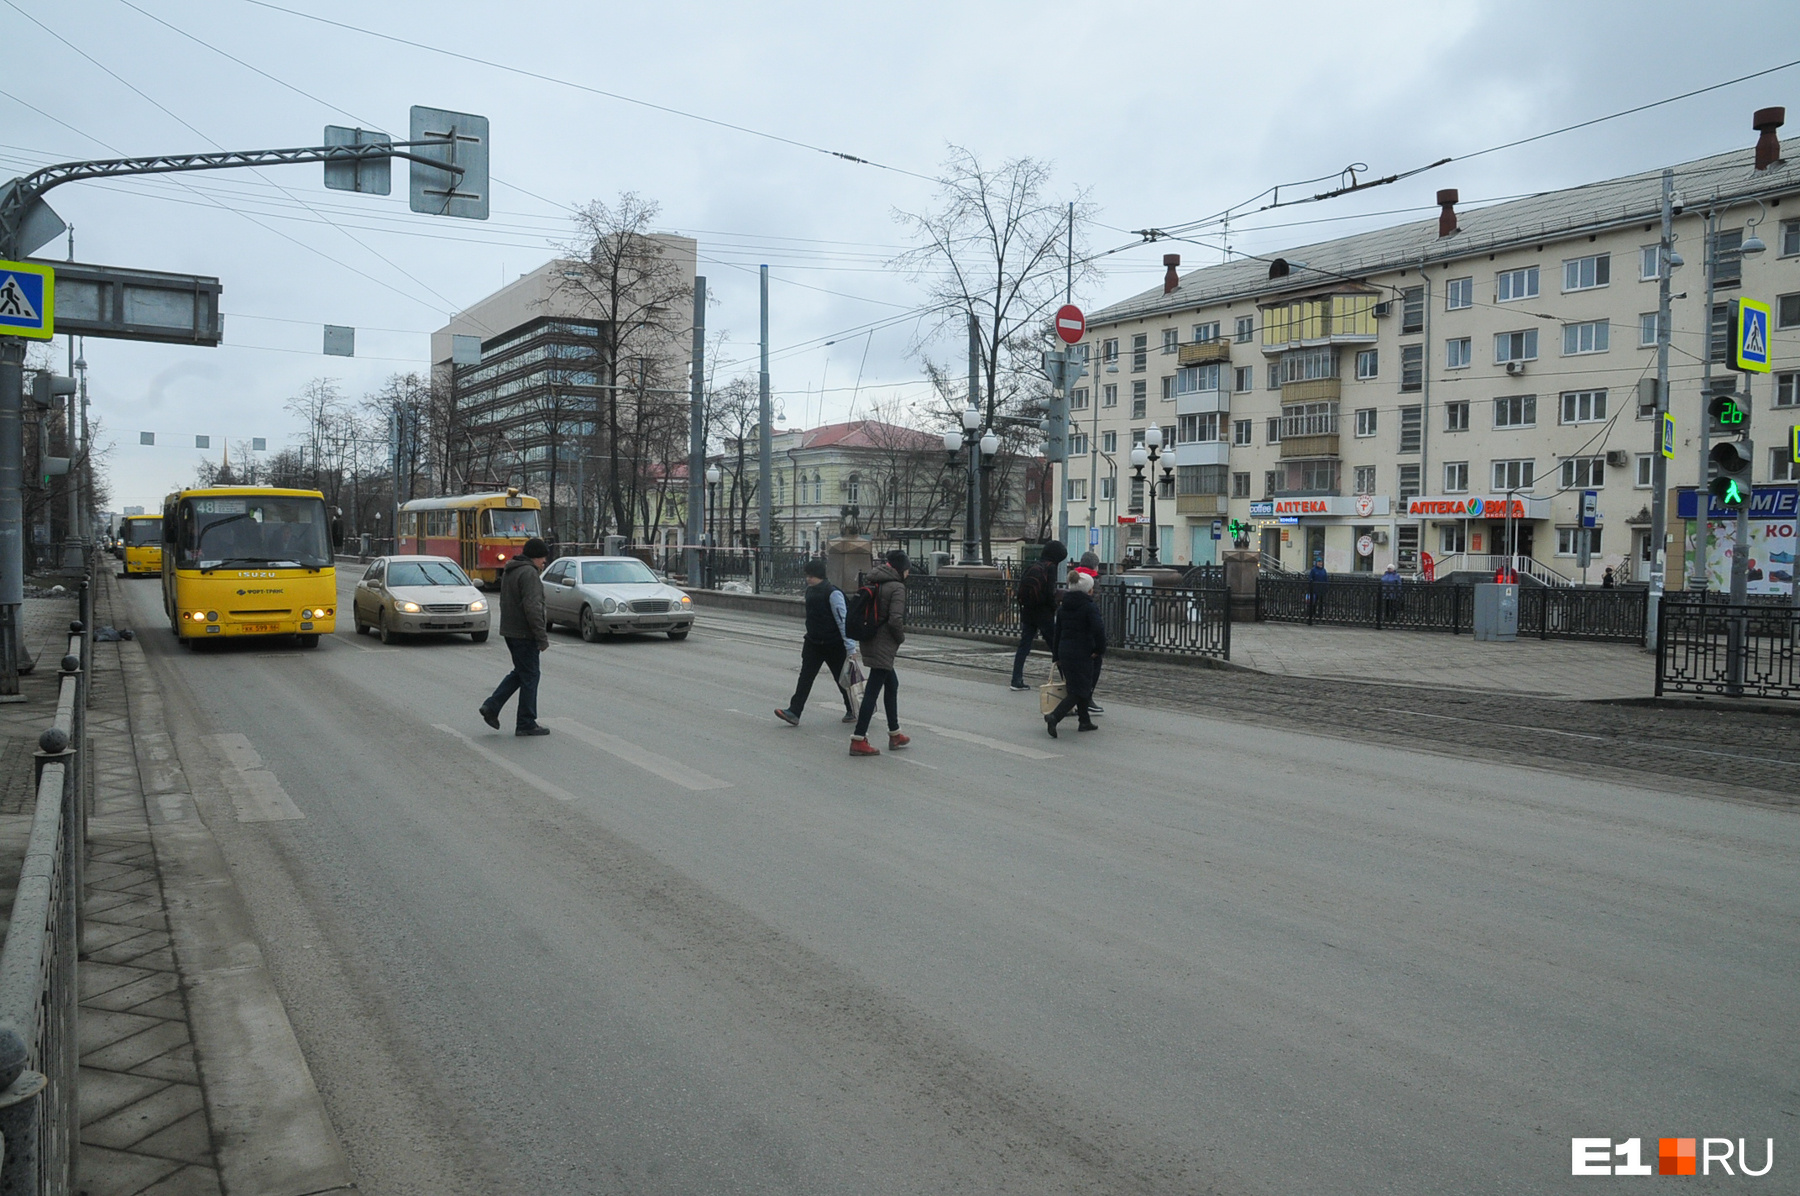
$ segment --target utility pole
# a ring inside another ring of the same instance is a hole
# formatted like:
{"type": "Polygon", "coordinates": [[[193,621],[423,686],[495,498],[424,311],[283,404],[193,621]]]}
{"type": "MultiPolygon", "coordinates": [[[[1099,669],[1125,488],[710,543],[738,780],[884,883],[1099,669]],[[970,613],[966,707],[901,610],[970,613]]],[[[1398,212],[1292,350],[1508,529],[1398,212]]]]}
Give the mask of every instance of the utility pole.
{"type": "Polygon", "coordinates": [[[758,558],[766,561],[772,535],[772,404],[770,392],[768,265],[760,266],[760,333],[761,337],[759,387],[759,531],[758,558]]]}
{"type": "Polygon", "coordinates": [[[688,465],[684,565],[688,586],[698,585],[700,564],[699,545],[703,536],[705,447],[704,350],[706,291],[706,278],[696,277],[694,285],[694,305],[690,375],[690,439],[688,465]]]}
{"type": "MultiPolygon", "coordinates": [[[[1068,496],[1070,471],[1070,460],[1065,448],[1064,458],[1057,481],[1058,527],[1058,538],[1067,551],[1069,538],[1068,496]]],[[[1072,305],[1072,287],[1074,204],[1072,200],[1068,205],[1065,265],[1065,305],[1072,305]]],[[[1073,560],[1079,560],[1077,554],[1067,553],[1057,567],[1057,582],[1066,585],[1068,570],[1073,560]]],[[[1065,360],[1072,363],[1074,359],[1075,346],[1064,345],[1065,360]]],[[[1070,397],[1071,388],[1066,380],[1068,375],[1065,369],[1064,395],[1066,404],[1071,408],[1070,397]]],[[[1073,432],[1075,425],[1071,419],[1065,434],[1065,446],[1068,434],[1073,432]]]]}
{"type": "Polygon", "coordinates": [[[968,325],[969,410],[976,414],[975,426],[970,428],[965,418],[965,439],[969,454],[966,504],[968,529],[965,541],[964,564],[981,563],[981,541],[978,430],[980,426],[980,337],[978,317],[971,312],[968,325]]]}
{"type": "MultiPolygon", "coordinates": [[[[1665,587],[1667,526],[1667,459],[1663,454],[1664,427],[1670,407],[1669,384],[1669,358],[1671,339],[1671,288],[1673,232],[1673,168],[1665,168],[1662,174],[1661,209],[1661,235],[1659,243],[1656,404],[1653,435],[1651,523],[1650,536],[1651,558],[1646,625],[1646,649],[1655,649],[1660,606],[1665,587]]],[[[1703,470],[1695,502],[1711,504],[1703,470]]]]}
{"type": "MultiPolygon", "coordinates": [[[[1710,421],[1701,418],[1698,484],[1696,495],[1698,532],[1696,539],[1693,576],[1688,579],[1688,588],[1704,591],[1710,587],[1709,566],[1710,506],[1709,487],[1711,476],[1710,447],[1710,421]]],[[[1703,317],[1705,326],[1701,409],[1704,414],[1712,395],[1712,366],[1715,349],[1715,332],[1713,316],[1717,249],[1716,244],[1717,213],[1710,206],[1705,216],[1703,253],[1705,260],[1705,303],[1703,317]]]]}
{"type": "Polygon", "coordinates": [[[14,337],[0,339],[0,637],[0,698],[19,695],[19,671],[21,664],[20,622],[23,597],[22,507],[22,415],[25,345],[14,337]]]}

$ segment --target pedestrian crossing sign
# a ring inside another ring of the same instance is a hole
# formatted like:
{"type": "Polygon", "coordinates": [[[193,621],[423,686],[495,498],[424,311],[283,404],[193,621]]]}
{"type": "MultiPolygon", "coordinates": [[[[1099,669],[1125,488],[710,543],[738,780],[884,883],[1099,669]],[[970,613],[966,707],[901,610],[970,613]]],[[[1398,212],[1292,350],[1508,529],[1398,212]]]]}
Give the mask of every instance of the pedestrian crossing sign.
{"type": "Polygon", "coordinates": [[[48,266],[0,260],[0,335],[11,335],[37,339],[51,339],[54,333],[53,309],[54,305],[54,269],[48,266]]]}
{"type": "Polygon", "coordinates": [[[1732,300],[1729,311],[1729,322],[1731,335],[1731,368],[1738,371],[1765,373],[1770,371],[1769,335],[1771,309],[1769,305],[1750,299],[1741,298],[1732,300]]]}

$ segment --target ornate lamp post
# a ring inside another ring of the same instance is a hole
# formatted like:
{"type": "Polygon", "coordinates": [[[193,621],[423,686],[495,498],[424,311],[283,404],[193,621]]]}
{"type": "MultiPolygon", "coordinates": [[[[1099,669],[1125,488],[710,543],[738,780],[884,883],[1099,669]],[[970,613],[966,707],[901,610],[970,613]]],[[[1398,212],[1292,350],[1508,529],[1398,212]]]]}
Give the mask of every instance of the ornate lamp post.
{"type": "MultiPolygon", "coordinates": [[[[1145,431],[1144,445],[1133,446],[1129,459],[1134,470],[1134,480],[1140,490],[1146,484],[1145,469],[1149,467],[1150,475],[1147,482],[1149,489],[1149,529],[1146,540],[1146,564],[1153,566],[1160,564],[1156,505],[1158,481],[1156,467],[1162,455],[1163,437],[1160,427],[1152,425],[1145,431]]],[[[1173,473],[1172,467],[1164,467],[1164,477],[1173,473]]]]}
{"type": "Polygon", "coordinates": [[[713,547],[716,543],[716,492],[723,473],[717,465],[711,465],[704,471],[708,492],[707,508],[704,512],[707,542],[706,561],[707,580],[710,587],[714,581],[713,574],[713,547]]]}
{"type": "Polygon", "coordinates": [[[961,411],[962,431],[953,429],[943,434],[944,447],[952,459],[966,447],[968,451],[966,489],[966,505],[967,521],[962,564],[976,563],[980,556],[980,491],[978,483],[979,454],[997,452],[998,440],[990,429],[985,435],[977,436],[982,416],[977,408],[969,407],[961,411]]]}

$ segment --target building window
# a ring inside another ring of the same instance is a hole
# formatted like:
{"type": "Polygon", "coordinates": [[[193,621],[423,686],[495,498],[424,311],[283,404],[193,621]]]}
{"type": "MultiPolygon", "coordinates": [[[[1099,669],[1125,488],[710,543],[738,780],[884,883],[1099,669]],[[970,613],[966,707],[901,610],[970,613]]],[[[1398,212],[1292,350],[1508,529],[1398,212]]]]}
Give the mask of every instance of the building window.
{"type": "Polygon", "coordinates": [[[1071,457],[1079,457],[1088,455],[1089,449],[1089,441],[1086,433],[1070,433],[1067,439],[1066,454],[1071,457]]]}
{"type": "Polygon", "coordinates": [[[1217,413],[1178,415],[1175,444],[1186,444],[1216,442],[1219,438],[1220,417],[1217,413]]]}
{"type": "Polygon", "coordinates": [[[1115,477],[1108,476],[1099,479],[1099,487],[1098,500],[1111,501],[1115,496],[1115,477]]]}
{"type": "Polygon", "coordinates": [[[1369,380],[1378,377],[1378,349],[1368,349],[1359,351],[1356,355],[1356,378],[1360,380],[1369,380]]]}
{"type": "Polygon", "coordinates": [[[1085,387],[1071,389],[1069,407],[1073,410],[1086,410],[1089,405],[1089,389],[1085,387]]]}
{"type": "Polygon", "coordinates": [[[1338,494],[1339,462],[1336,458],[1321,458],[1286,462],[1285,471],[1277,471],[1278,483],[1277,493],[1307,495],[1338,494]],[[1280,487],[1280,481],[1285,479],[1285,489],[1280,487]]]}
{"type": "Polygon", "coordinates": [[[1182,465],[1176,467],[1176,494],[1184,496],[1195,495],[1220,495],[1226,493],[1228,478],[1226,467],[1221,465],[1182,465]]]}
{"type": "Polygon", "coordinates": [[[1494,340],[1495,364],[1501,364],[1514,361],[1528,361],[1537,359],[1537,329],[1527,329],[1519,331],[1496,334],[1494,340]]]}
{"type": "Polygon", "coordinates": [[[1281,361],[1282,371],[1282,384],[1333,378],[1337,377],[1337,361],[1335,348],[1327,346],[1294,351],[1284,354],[1281,361]]]}
{"type": "Polygon", "coordinates": [[[1658,344],[1659,321],[1659,312],[1649,312],[1640,314],[1639,322],[1640,336],[1639,343],[1641,347],[1654,347],[1658,344]]]}
{"type": "Polygon", "coordinates": [[[1573,355],[1606,352],[1609,347],[1609,320],[1600,320],[1563,325],[1563,355],[1573,355]]]}
{"type": "Polygon", "coordinates": [[[1780,242],[1779,255],[1783,257],[1800,255],[1800,219],[1791,219],[1782,222],[1779,230],[1780,242]]]}
{"type": "Polygon", "coordinates": [[[1470,367],[1472,355],[1472,338],[1465,337],[1448,339],[1446,343],[1446,368],[1452,370],[1470,367]]]}
{"type": "Polygon", "coordinates": [[[1178,329],[1171,328],[1162,330],[1161,337],[1161,352],[1166,355],[1175,354],[1178,348],[1179,340],[1179,334],[1178,329]]]}
{"type": "Polygon", "coordinates": [[[1372,465],[1354,467],[1353,476],[1353,493],[1357,495],[1373,495],[1376,491],[1378,467],[1372,465]]]}
{"type": "Polygon", "coordinates": [[[1399,407],[1399,452],[1417,452],[1421,450],[1422,438],[1422,407],[1415,405],[1399,407]]]}
{"type": "Polygon", "coordinates": [[[1446,310],[1460,310],[1472,307],[1473,301],[1473,277],[1449,279],[1446,283],[1446,310]]]}
{"type": "Polygon", "coordinates": [[[1499,273],[1497,277],[1497,301],[1502,303],[1537,297],[1539,293],[1539,267],[1532,266],[1499,273]]]}
{"type": "Polygon", "coordinates": [[[1251,475],[1247,472],[1236,472],[1232,474],[1231,498],[1247,499],[1250,495],[1250,483],[1251,475]]]}
{"type": "Polygon", "coordinates": [[[1108,338],[1102,341],[1102,358],[1105,364],[1116,364],[1119,357],[1119,341],[1115,338],[1108,338]]]}
{"type": "Polygon", "coordinates": [[[1239,343],[1246,343],[1252,341],[1254,334],[1254,316],[1241,316],[1236,318],[1234,340],[1239,343]]]}
{"type": "Polygon", "coordinates": [[[1492,487],[1493,492],[1525,491],[1533,488],[1535,477],[1535,459],[1511,459],[1492,461],[1492,487]]]}
{"type": "Polygon", "coordinates": [[[1214,391],[1219,389],[1221,367],[1215,363],[1206,365],[1192,366],[1179,369],[1173,379],[1175,395],[1182,395],[1214,391]]]}
{"type": "Polygon", "coordinates": [[[815,470],[812,478],[813,504],[820,504],[823,500],[822,474],[819,471],[815,470]]]}
{"type": "Polygon", "coordinates": [[[1565,392],[1561,395],[1561,423],[1571,424],[1603,421],[1606,417],[1607,390],[1591,390],[1589,391],[1565,392]]]}
{"type": "Polygon", "coordinates": [[[1637,454],[1635,460],[1635,487],[1640,488],[1648,488],[1653,487],[1655,454],[1637,454]]]}
{"type": "Polygon", "coordinates": [[[1782,372],[1775,376],[1775,394],[1774,405],[1779,408],[1800,406],[1800,372],[1782,372]]]}
{"type": "Polygon", "coordinates": [[[1398,568],[1406,572],[1417,572],[1419,564],[1420,528],[1415,524],[1401,524],[1396,530],[1396,556],[1398,568]]]}
{"type": "Polygon", "coordinates": [[[1172,401],[1175,395],[1175,388],[1176,380],[1175,376],[1164,376],[1161,380],[1161,397],[1163,401],[1172,401]]]}
{"type": "Polygon", "coordinates": [[[1424,321],[1424,287],[1413,287],[1401,291],[1402,309],[1401,334],[1417,333],[1422,330],[1424,321]]]}
{"type": "Polygon", "coordinates": [[[1110,454],[1117,452],[1117,433],[1113,429],[1101,433],[1101,451],[1110,454]]]}
{"type": "Polygon", "coordinates": [[[846,480],[846,494],[848,503],[855,505],[860,503],[860,476],[852,472],[846,480]]]}
{"type": "Polygon", "coordinates": [[[1275,445],[1280,443],[1280,432],[1281,422],[1279,417],[1269,417],[1266,422],[1265,444],[1275,445]]]}
{"type": "Polygon", "coordinates": [[[1131,382],[1132,393],[1130,419],[1144,419],[1147,411],[1147,381],[1142,379],[1131,382]]]}
{"type": "Polygon", "coordinates": [[[1131,372],[1144,372],[1147,367],[1147,350],[1148,338],[1147,334],[1135,334],[1132,338],[1131,372]]]}
{"type": "Polygon", "coordinates": [[[1193,342],[1201,343],[1219,340],[1220,330],[1220,324],[1216,321],[1193,325],[1193,342]]]}
{"type": "Polygon", "coordinates": [[[1653,281],[1659,279],[1658,268],[1660,249],[1660,245],[1647,245],[1640,248],[1640,281],[1653,281]]]}
{"type": "Polygon", "coordinates": [[[1563,290],[1567,292],[1608,286],[1610,279],[1610,254],[1602,253],[1563,261],[1564,275],[1563,290]]]}
{"type": "Polygon", "coordinates": [[[1779,296],[1776,305],[1776,326],[1780,329],[1800,328],[1800,293],[1779,296]]]}
{"type": "Polygon", "coordinates": [[[1129,481],[1128,509],[1132,512],[1143,512],[1145,497],[1145,481],[1142,477],[1134,476],[1129,481]]]}
{"type": "Polygon", "coordinates": [[[1279,389],[1282,384],[1281,379],[1281,366],[1279,362],[1270,362],[1267,367],[1267,388],[1271,390],[1279,389]]]}
{"type": "Polygon", "coordinates": [[[1421,493],[1421,466],[1416,463],[1398,465],[1398,497],[1402,502],[1421,493]]]}
{"type": "Polygon", "coordinates": [[[1583,456],[1564,459],[1561,464],[1561,489],[1596,489],[1604,487],[1605,460],[1603,456],[1583,456]]]}
{"type": "Polygon", "coordinates": [[[1440,550],[1443,555],[1453,555],[1466,551],[1465,528],[1463,524],[1447,524],[1440,526],[1440,550]]]}
{"type": "Polygon", "coordinates": [[[1233,421],[1232,445],[1237,446],[1252,446],[1253,426],[1253,421],[1249,419],[1233,421]]]}
{"type": "Polygon", "coordinates": [[[1789,482],[1800,479],[1800,465],[1796,465],[1792,460],[1789,446],[1783,445],[1770,450],[1770,462],[1769,479],[1774,482],[1789,482]]]}
{"type": "Polygon", "coordinates": [[[1468,431],[1470,424],[1470,403],[1466,401],[1445,403],[1445,432],[1452,432],[1468,431]]]}
{"type": "Polygon", "coordinates": [[[1715,234],[1714,275],[1714,288],[1740,286],[1742,279],[1742,261],[1741,246],[1743,238],[1743,229],[1720,230],[1715,234]]]}
{"type": "Polygon", "coordinates": [[[1263,498],[1274,498],[1276,491],[1277,470],[1266,470],[1264,474],[1263,498]]]}
{"type": "Polygon", "coordinates": [[[1355,411],[1355,437],[1373,437],[1377,431],[1377,408],[1364,408],[1355,411]]]}
{"type": "Polygon", "coordinates": [[[1729,341],[1729,303],[1717,303],[1713,306],[1709,343],[1710,359],[1716,364],[1726,363],[1729,341]]]}
{"type": "Polygon", "coordinates": [[[1445,462],[1444,467],[1444,492],[1449,493],[1462,493],[1468,490],[1469,473],[1468,462],[1445,462]]]}
{"type": "Polygon", "coordinates": [[[1281,433],[1284,438],[1305,436],[1334,435],[1338,432],[1338,404],[1329,400],[1285,405],[1282,409],[1281,433]]]}
{"type": "Polygon", "coordinates": [[[1065,498],[1070,502],[1085,501],[1087,496],[1087,479],[1081,478],[1068,478],[1065,483],[1065,498]]]}
{"type": "Polygon", "coordinates": [[[1234,371],[1234,391],[1241,393],[1251,391],[1253,387],[1253,367],[1236,367],[1234,371]]]}
{"type": "Polygon", "coordinates": [[[1493,425],[1496,429],[1535,427],[1535,395],[1520,395],[1497,398],[1494,402],[1495,412],[1493,425]]]}
{"type": "Polygon", "coordinates": [[[1102,406],[1106,408],[1115,408],[1118,404],[1118,384],[1103,384],[1102,389],[1102,406]]]}
{"type": "Polygon", "coordinates": [[[1131,429],[1132,447],[1139,447],[1145,445],[1146,430],[1142,427],[1131,429]]]}
{"type": "Polygon", "coordinates": [[[1422,390],[1424,357],[1424,347],[1420,345],[1407,345],[1400,348],[1400,391],[1405,392],[1415,392],[1422,390]]]}
{"type": "Polygon", "coordinates": [[[1556,555],[1570,557],[1577,556],[1583,534],[1587,537],[1589,555],[1597,555],[1601,552],[1602,528],[1557,527],[1557,548],[1556,555]]]}

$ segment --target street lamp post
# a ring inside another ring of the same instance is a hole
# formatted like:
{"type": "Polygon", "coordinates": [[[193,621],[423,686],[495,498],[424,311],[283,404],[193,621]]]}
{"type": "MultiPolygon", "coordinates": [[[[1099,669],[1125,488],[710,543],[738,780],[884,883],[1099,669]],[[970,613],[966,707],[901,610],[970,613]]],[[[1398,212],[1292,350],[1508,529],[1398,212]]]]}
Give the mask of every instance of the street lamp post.
{"type": "Polygon", "coordinates": [[[718,465],[710,465],[704,473],[708,491],[707,507],[704,513],[707,540],[706,563],[707,584],[710,588],[715,580],[713,576],[713,548],[716,543],[716,493],[723,474],[718,465]]]}
{"type": "Polygon", "coordinates": [[[978,563],[981,555],[980,520],[980,468],[991,468],[991,458],[999,449],[999,437],[990,429],[977,436],[981,421],[980,412],[973,406],[961,411],[962,430],[952,429],[943,433],[943,443],[953,465],[958,454],[967,449],[966,509],[967,517],[962,564],[978,563]]]}
{"type": "MultiPolygon", "coordinates": [[[[1141,488],[1145,483],[1145,468],[1149,467],[1149,529],[1146,541],[1146,563],[1151,566],[1160,565],[1156,506],[1158,485],[1157,466],[1162,456],[1163,439],[1161,429],[1153,424],[1145,432],[1144,444],[1133,447],[1130,458],[1135,474],[1135,480],[1141,488]]],[[[1172,467],[1164,467],[1164,475],[1172,474],[1172,467]]]]}

